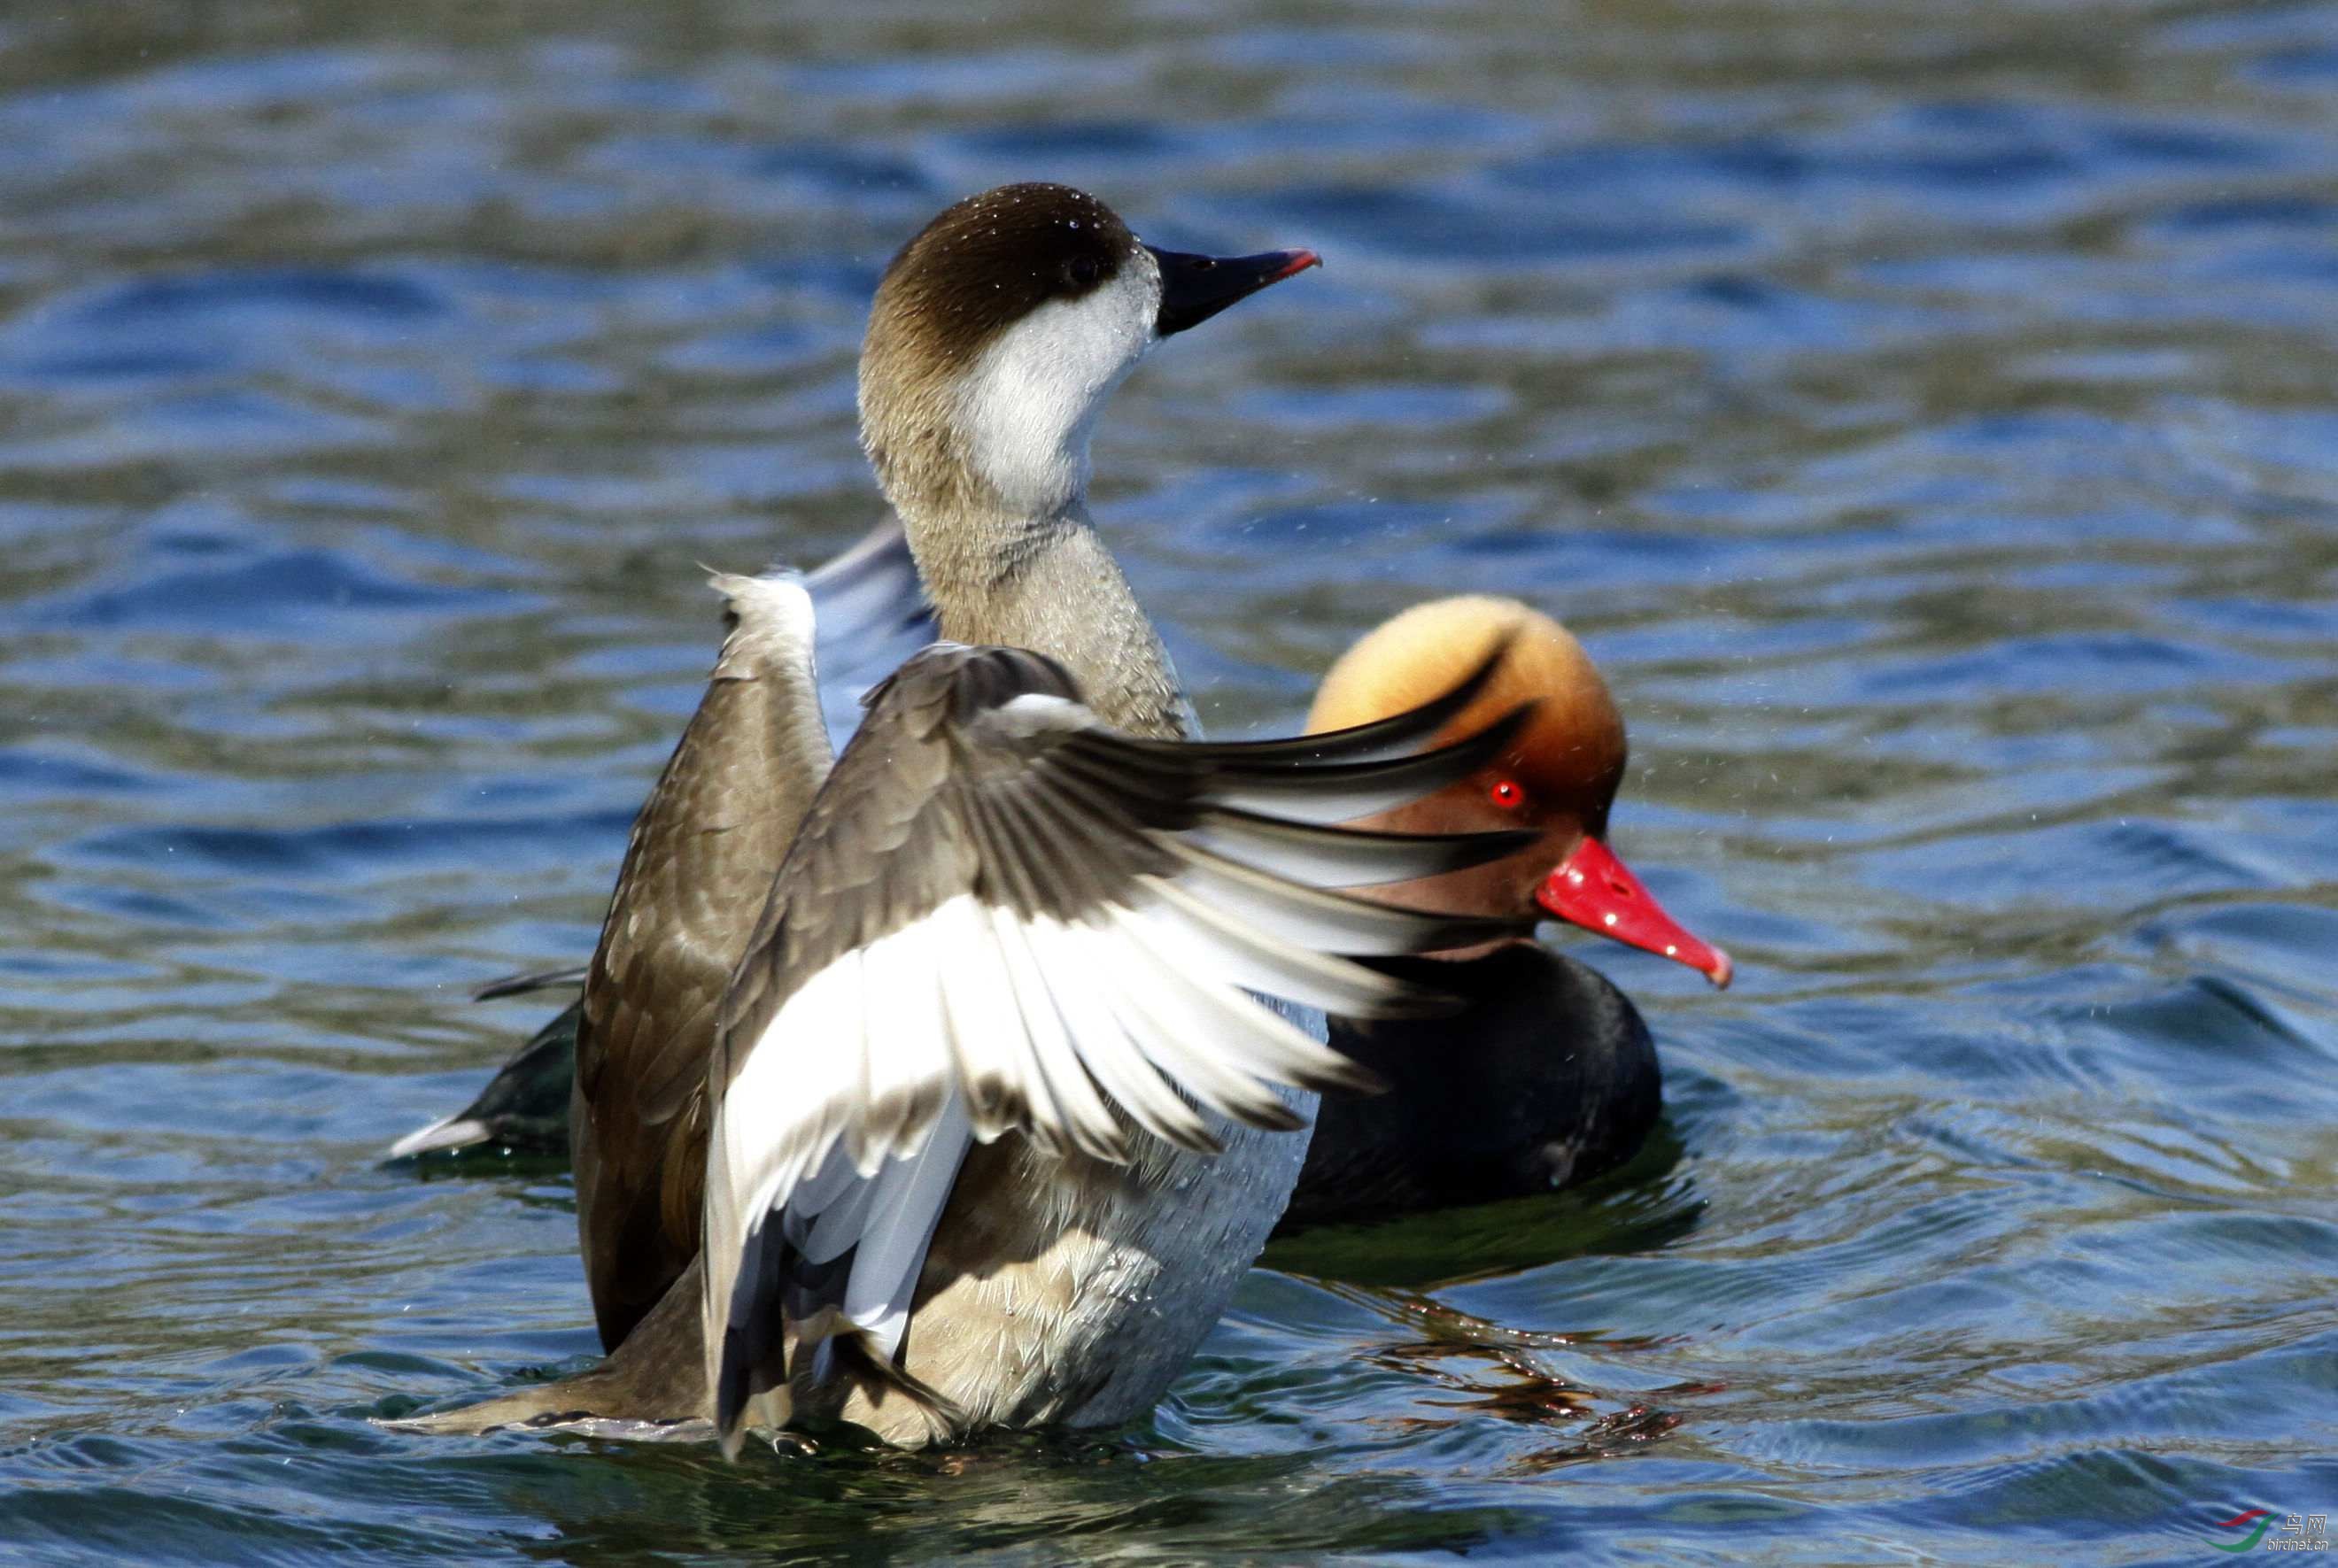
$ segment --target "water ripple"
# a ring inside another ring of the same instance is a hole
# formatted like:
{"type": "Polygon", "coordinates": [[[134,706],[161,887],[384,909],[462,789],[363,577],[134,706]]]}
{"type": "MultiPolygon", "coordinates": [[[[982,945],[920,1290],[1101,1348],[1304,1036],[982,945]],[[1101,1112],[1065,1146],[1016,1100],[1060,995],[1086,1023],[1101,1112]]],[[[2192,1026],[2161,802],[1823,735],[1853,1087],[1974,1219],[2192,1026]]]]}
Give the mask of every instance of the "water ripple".
{"type": "Polygon", "coordinates": [[[720,2],[659,23],[590,0],[550,18],[30,11],[8,23],[0,147],[0,1538],[46,1562],[641,1558],[959,1561],[1368,1559],[2172,1561],[2241,1505],[2322,1510],[2332,1493],[2338,909],[2338,466],[2327,376],[2338,153],[2323,121],[2337,45],[2329,8],[1810,8],[1749,0],[1555,28],[1547,9],[1492,0],[1429,21],[1398,10],[1007,5],[795,13],[720,2]],[[1673,909],[1741,960],[1729,994],[1643,956],[1572,943],[1639,997],[1665,1053],[1666,1122],[1636,1163],[1589,1191],[1280,1242],[1151,1424],[907,1457],[833,1446],[815,1464],[523,1435],[425,1445],[368,1421],[581,1364],[594,1348],[557,1164],[413,1172],[376,1163],[386,1140],[454,1104],[537,1014],[461,1000],[472,982],[589,949],[629,817],[702,679],[715,619],[696,565],[817,559],[878,514],[852,434],[856,340],[885,259],[941,200],[998,180],[1093,183],[1154,241],[1193,249],[1315,244],[1329,267],[1153,355],[1098,434],[1098,518],[1218,730],[1289,724],[1329,658],[1373,620],[1432,592],[1521,593],[1565,618],[1602,661],[1634,730],[1615,838],[1673,909]]]}

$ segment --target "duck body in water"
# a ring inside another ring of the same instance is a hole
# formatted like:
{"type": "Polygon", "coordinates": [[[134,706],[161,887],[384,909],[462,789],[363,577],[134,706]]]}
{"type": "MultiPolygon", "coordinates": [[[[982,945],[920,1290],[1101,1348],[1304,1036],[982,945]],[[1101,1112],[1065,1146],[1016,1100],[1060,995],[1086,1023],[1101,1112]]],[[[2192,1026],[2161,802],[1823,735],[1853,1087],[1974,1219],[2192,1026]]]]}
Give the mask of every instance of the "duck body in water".
{"type": "Polygon", "coordinates": [[[1319,1108],[1306,1161],[1279,1230],[1361,1221],[1563,1190],[1615,1171],[1634,1157],[1656,1124],[1662,1111],[1661,1071],[1652,1035],[1632,1001],[1596,969],[1529,939],[1518,937],[1464,961],[1426,957],[1376,965],[1459,1005],[1452,1010],[1377,1021],[1331,1020],[1330,1043],[1387,1085],[1379,1093],[1326,1095],[1319,1108]]]}

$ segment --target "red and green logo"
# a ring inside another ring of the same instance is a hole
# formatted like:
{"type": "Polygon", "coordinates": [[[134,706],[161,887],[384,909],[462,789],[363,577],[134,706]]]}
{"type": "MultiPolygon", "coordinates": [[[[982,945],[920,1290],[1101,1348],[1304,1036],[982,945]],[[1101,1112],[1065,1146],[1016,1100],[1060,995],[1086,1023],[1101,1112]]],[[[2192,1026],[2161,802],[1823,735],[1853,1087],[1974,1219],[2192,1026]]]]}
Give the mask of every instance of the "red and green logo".
{"type": "Polygon", "coordinates": [[[2225,1520],[2215,1523],[2215,1529],[2234,1531],[2247,1530],[2245,1537],[2235,1541],[2214,1543],[2215,1549],[2231,1553],[2246,1552],[2256,1548],[2271,1525],[2271,1512],[2264,1508],[2251,1508],[2225,1520]]]}

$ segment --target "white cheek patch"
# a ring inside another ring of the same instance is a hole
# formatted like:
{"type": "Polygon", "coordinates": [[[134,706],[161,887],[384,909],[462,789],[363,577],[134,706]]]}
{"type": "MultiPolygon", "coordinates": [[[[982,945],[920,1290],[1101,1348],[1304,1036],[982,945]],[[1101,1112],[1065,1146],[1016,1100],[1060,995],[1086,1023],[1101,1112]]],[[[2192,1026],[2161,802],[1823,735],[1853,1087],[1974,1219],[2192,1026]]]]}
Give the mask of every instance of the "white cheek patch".
{"type": "Polygon", "coordinates": [[[972,464],[1010,507],[1029,516],[1059,510],[1084,493],[1087,478],[1089,435],[1100,407],[1151,346],[1162,292],[1158,270],[1150,254],[1139,248],[1109,282],[1077,299],[1047,302],[1002,331],[972,367],[963,383],[961,411],[972,464]]]}

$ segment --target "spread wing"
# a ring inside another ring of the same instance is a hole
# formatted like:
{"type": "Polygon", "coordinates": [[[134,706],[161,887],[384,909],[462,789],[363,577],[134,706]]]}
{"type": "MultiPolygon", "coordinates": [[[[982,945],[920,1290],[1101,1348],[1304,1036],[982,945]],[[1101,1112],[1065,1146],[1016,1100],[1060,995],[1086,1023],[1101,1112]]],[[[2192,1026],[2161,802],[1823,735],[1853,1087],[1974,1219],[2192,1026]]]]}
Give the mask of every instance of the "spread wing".
{"type": "Polygon", "coordinates": [[[704,696],[634,825],[613,902],[587,973],[577,1031],[569,1132],[584,1261],[604,1344],[613,1349],[687,1267],[698,1250],[705,1128],[703,1085],[722,995],[788,845],[831,760],[814,681],[812,601],[795,579],[717,577],[733,622],[704,696]]]}
{"type": "Polygon", "coordinates": [[[1449,946],[1524,929],[1518,922],[1429,915],[1341,896],[1328,888],[1437,875],[1515,851],[1522,834],[1417,838],[1329,827],[1440,789],[1499,752],[1524,712],[1452,748],[1417,750],[1473,694],[1495,661],[1445,700],[1357,730],[1293,740],[1217,745],[1128,739],[1100,723],[1059,665],[1027,651],[936,644],[875,691],[862,726],[806,816],[725,1001],[709,1085],[715,1099],[705,1192],[706,1347],[724,1440],[735,1446],[746,1401],[826,1372],[830,1341],[840,1336],[881,1365],[897,1352],[932,1232],[969,1144],[1020,1131],[1045,1150],[1125,1161],[1139,1136],[1214,1152],[1213,1118],[1289,1130],[1302,1122],[1272,1085],[1370,1087],[1370,1076],[1243,992],[1259,991],[1354,1017],[1402,1008],[1418,994],[1338,955],[1391,955],[1449,946]],[[788,1366],[790,1338],[812,1354],[788,1366]]]}
{"type": "MultiPolygon", "coordinates": [[[[900,525],[889,519],[845,552],[810,572],[802,581],[814,609],[814,649],[821,710],[832,743],[841,745],[859,723],[861,695],[911,652],[934,640],[934,622],[900,525]]],[[[575,1024],[573,1007],[519,1049],[472,1103],[401,1138],[387,1151],[391,1159],[489,1142],[529,1149],[569,1151],[575,1024]]],[[[491,1000],[543,990],[578,991],[588,975],[588,965],[574,965],[500,978],[477,988],[474,999],[491,1000]]],[[[766,852],[770,858],[754,867],[751,887],[729,942],[732,955],[752,925],[786,839],[734,845],[745,861],[766,852]]],[[[729,965],[705,965],[700,976],[718,995],[729,965]]],[[[685,1205],[688,1235],[696,1235],[697,1208],[694,1186],[685,1205]]]]}

